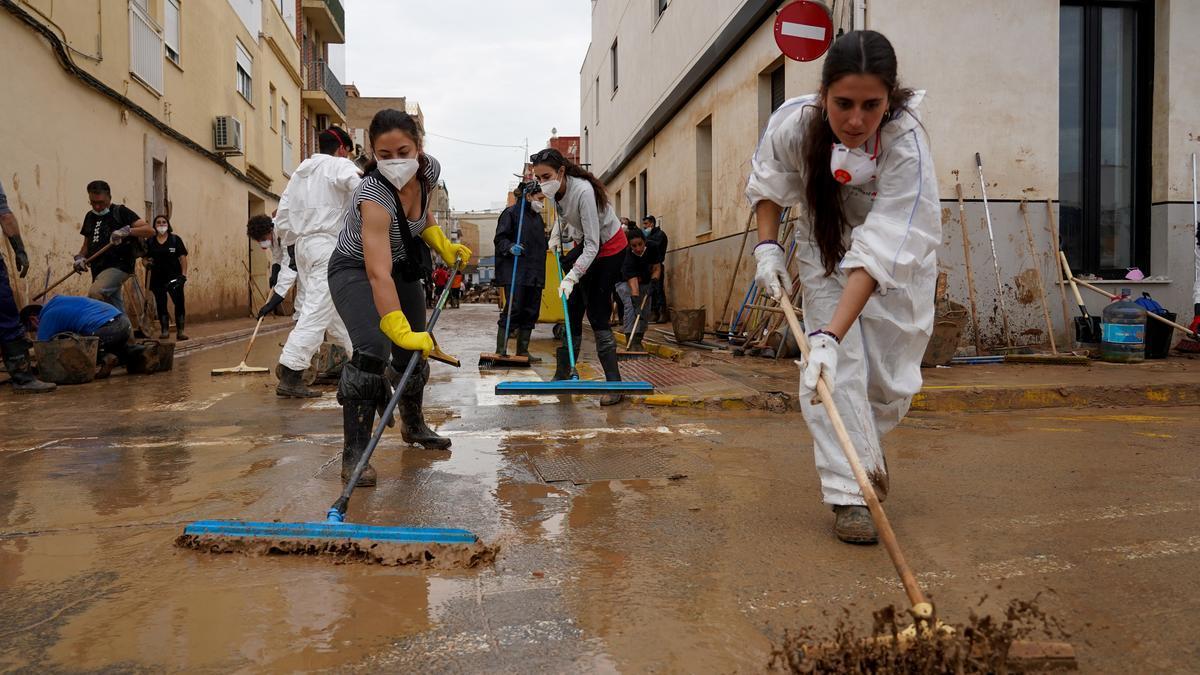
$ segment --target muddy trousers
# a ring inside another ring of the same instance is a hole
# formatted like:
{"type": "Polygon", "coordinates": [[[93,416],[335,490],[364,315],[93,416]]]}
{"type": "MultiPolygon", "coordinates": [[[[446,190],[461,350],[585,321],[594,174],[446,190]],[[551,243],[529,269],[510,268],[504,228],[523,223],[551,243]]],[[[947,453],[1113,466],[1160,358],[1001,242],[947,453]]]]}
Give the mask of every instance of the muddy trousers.
{"type": "Polygon", "coordinates": [[[508,297],[508,287],[504,288],[505,304],[502,308],[497,323],[498,327],[502,329],[506,326],[507,314],[509,310],[509,303],[512,303],[511,329],[534,329],[539,316],[541,299],[543,288],[539,286],[533,286],[517,285],[512,298],[508,297]]]}
{"type": "Polygon", "coordinates": [[[344,348],[349,354],[353,348],[347,330],[331,298],[328,265],[337,242],[336,236],[324,233],[316,233],[301,237],[294,246],[299,285],[305,289],[303,303],[298,310],[299,318],[286,341],[279,360],[283,366],[296,371],[302,371],[308,368],[324,340],[327,332],[333,341],[344,348]]]}
{"type": "MultiPolygon", "coordinates": [[[[840,345],[833,398],[862,464],[882,501],[888,492],[889,482],[881,438],[897,426],[909,409],[913,395],[920,387],[919,362],[929,338],[922,334],[897,333],[894,320],[882,313],[879,305],[881,298],[877,296],[871,299],[863,313],[846,334],[840,345]]],[[[825,503],[832,505],[861,505],[865,503],[823,404],[803,394],[800,400],[803,415],[814,440],[814,455],[825,503]]],[[[804,320],[805,331],[812,332],[829,324],[841,295],[844,274],[827,277],[813,265],[802,265],[804,320]]]]}

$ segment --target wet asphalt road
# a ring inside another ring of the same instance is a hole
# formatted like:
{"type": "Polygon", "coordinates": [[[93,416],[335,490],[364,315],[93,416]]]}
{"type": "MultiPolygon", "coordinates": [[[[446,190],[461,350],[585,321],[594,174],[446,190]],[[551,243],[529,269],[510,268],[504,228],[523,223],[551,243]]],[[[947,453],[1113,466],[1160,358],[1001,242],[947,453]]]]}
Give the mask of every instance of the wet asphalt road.
{"type": "MultiPolygon", "coordinates": [[[[719,672],[764,670],[772,642],[788,627],[829,624],[844,609],[865,624],[872,609],[904,599],[882,548],[845,546],[833,540],[800,415],[597,406],[595,399],[502,400],[490,394],[498,375],[478,373],[474,354],[494,347],[494,308],[468,305],[447,314],[438,341],[465,362],[461,371],[435,364],[426,412],[455,442],[449,453],[407,449],[389,432],[374,460],[381,484],[356,493],[349,514],[353,522],[465,527],[502,548],[494,567],[450,572],[345,564],[310,558],[218,556],[177,549],[172,542],[185,523],[198,518],[317,520],[337,495],[340,413],[330,387],[322,400],[278,400],[271,375],[212,378],[209,370],[238,363],[245,344],[230,345],[180,358],[174,372],[146,377],[121,376],[39,397],[0,396],[0,670],[296,671],[307,670],[550,672],[719,672]],[[534,466],[607,479],[580,483],[542,481],[534,466]]],[[[1200,526],[1200,456],[1194,451],[1200,420],[1195,408],[1153,408],[912,417],[887,441],[893,493],[886,504],[910,561],[949,622],[1041,593],[1040,605],[1068,626],[1085,672],[1183,672],[1200,670],[1200,526]]],[[[274,366],[282,333],[256,343],[249,363],[274,366]]],[[[536,350],[549,357],[549,329],[539,327],[536,350]]]]}

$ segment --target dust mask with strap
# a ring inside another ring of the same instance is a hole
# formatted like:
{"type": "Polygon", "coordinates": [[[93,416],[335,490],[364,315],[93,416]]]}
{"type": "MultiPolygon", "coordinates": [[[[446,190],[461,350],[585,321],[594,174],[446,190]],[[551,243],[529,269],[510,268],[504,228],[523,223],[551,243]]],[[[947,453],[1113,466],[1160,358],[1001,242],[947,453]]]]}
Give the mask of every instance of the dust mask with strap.
{"type": "Polygon", "coordinates": [[[380,173],[398,190],[402,189],[417,173],[420,162],[416,159],[401,158],[403,159],[382,159],[377,161],[377,166],[380,173]]]}
{"type": "Polygon", "coordinates": [[[852,149],[840,143],[833,143],[830,160],[830,169],[835,180],[844,185],[857,186],[863,185],[875,179],[877,171],[877,164],[880,142],[880,137],[877,131],[874,153],[868,153],[864,146],[852,149]]]}
{"type": "Polygon", "coordinates": [[[542,213],[544,207],[544,203],[540,200],[533,200],[529,202],[531,207],[535,213],[542,213]]]}

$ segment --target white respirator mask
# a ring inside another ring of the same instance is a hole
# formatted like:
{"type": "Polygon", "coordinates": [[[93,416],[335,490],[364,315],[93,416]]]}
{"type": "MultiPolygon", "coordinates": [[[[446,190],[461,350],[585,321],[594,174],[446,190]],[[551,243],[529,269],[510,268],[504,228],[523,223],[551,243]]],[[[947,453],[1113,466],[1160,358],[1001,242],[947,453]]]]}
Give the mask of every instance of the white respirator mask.
{"type": "Polygon", "coordinates": [[[259,242],[260,247],[264,250],[270,249],[272,244],[270,240],[263,240],[259,242]]]}
{"type": "Polygon", "coordinates": [[[542,193],[547,197],[553,199],[558,192],[561,186],[561,182],[555,178],[539,184],[542,193]]]}
{"type": "Polygon", "coordinates": [[[402,189],[417,173],[420,162],[416,159],[401,158],[403,159],[382,159],[377,161],[377,166],[381,174],[398,190],[402,189]]]}
{"type": "Polygon", "coordinates": [[[540,200],[533,200],[529,202],[532,209],[537,213],[541,214],[544,208],[544,203],[540,200]]]}
{"type": "Polygon", "coordinates": [[[876,178],[878,153],[880,142],[880,137],[878,132],[875,141],[875,151],[872,155],[868,153],[864,146],[852,149],[840,143],[833,143],[830,160],[830,170],[836,181],[844,185],[859,186],[867,183],[876,178]]]}
{"type": "Polygon", "coordinates": [[[166,234],[169,228],[165,227],[155,227],[156,231],[160,234],[166,234]]]}

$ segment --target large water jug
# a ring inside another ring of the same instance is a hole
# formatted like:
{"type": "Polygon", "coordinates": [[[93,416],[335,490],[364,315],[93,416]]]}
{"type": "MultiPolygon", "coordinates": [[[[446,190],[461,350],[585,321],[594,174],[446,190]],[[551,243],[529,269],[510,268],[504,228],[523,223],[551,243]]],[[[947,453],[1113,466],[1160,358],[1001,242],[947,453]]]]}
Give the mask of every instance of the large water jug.
{"type": "Polygon", "coordinates": [[[1142,362],[1145,357],[1145,334],[1146,312],[1142,307],[1130,300],[1131,289],[1122,289],[1120,298],[1106,307],[1102,314],[1102,337],[1101,356],[1104,361],[1122,363],[1142,362]]]}

